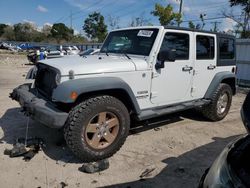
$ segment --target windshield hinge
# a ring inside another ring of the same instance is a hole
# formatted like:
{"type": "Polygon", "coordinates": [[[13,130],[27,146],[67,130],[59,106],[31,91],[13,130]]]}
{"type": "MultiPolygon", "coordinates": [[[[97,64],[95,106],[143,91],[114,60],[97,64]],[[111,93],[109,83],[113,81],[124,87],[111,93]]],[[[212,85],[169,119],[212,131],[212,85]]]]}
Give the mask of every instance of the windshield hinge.
{"type": "Polygon", "coordinates": [[[158,77],[160,75],[158,73],[154,72],[152,72],[151,77],[152,78],[158,77]]]}

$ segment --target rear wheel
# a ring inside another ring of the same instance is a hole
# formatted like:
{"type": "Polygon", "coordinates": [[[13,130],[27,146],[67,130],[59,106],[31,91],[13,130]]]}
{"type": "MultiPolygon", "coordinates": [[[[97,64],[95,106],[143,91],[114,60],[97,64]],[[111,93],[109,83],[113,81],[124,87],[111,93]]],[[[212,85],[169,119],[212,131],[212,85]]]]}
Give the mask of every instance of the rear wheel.
{"type": "Polygon", "coordinates": [[[75,155],[83,161],[88,162],[100,160],[111,156],[118,151],[125,141],[129,131],[130,125],[130,118],[127,109],[123,103],[117,99],[111,96],[97,96],[89,99],[81,103],[72,109],[69,114],[69,117],[65,126],[65,138],[68,145],[75,155]]]}
{"type": "Polygon", "coordinates": [[[228,113],[231,105],[232,99],[232,91],[231,87],[227,84],[223,83],[222,82],[214,93],[211,99],[211,103],[203,107],[202,107],[201,111],[204,116],[209,119],[213,121],[218,121],[223,119],[228,113]]]}

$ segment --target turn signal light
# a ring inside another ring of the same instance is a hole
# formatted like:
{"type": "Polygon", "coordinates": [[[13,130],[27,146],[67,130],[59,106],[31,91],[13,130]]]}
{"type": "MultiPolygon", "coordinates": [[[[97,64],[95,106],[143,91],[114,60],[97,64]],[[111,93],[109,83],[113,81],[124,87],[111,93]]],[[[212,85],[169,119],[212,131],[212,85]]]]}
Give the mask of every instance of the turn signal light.
{"type": "Polygon", "coordinates": [[[70,97],[72,100],[76,100],[78,96],[78,95],[74,90],[72,93],[71,91],[70,97]]]}

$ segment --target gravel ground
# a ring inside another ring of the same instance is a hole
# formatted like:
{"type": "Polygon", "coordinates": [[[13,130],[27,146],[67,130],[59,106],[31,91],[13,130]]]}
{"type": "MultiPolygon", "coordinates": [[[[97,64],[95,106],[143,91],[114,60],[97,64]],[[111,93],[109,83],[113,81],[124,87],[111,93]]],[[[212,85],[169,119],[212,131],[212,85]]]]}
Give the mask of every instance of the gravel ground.
{"type": "Polygon", "coordinates": [[[9,55],[0,54],[0,161],[0,185],[5,188],[28,187],[61,187],[61,182],[65,182],[70,187],[101,187],[105,186],[116,187],[184,187],[188,188],[197,187],[199,180],[205,169],[209,167],[216,157],[228,143],[246,132],[241,121],[239,111],[245,96],[243,93],[238,93],[233,99],[233,104],[227,117],[222,121],[214,123],[206,121],[198,114],[193,111],[188,111],[181,113],[173,114],[145,122],[140,122],[136,129],[131,130],[131,133],[124,145],[119,152],[110,158],[110,168],[100,173],[90,174],[81,173],[78,169],[82,165],[80,161],[73,157],[68,149],[63,143],[62,131],[47,128],[34,121],[30,121],[29,130],[28,135],[42,137],[46,142],[46,147],[41,151],[30,161],[26,162],[20,158],[10,158],[3,154],[4,148],[11,148],[15,138],[24,137],[27,121],[27,117],[23,116],[17,103],[8,98],[10,92],[18,85],[25,82],[24,77],[31,66],[27,65],[28,63],[24,55],[9,55]],[[140,179],[140,175],[147,169],[153,171],[143,180],[140,179]]]}

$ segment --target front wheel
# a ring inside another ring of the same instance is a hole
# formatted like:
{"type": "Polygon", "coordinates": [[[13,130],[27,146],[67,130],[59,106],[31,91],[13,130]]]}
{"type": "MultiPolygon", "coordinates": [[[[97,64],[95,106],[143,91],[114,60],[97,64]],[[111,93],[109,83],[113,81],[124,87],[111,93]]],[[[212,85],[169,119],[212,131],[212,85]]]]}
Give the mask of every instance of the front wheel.
{"type": "Polygon", "coordinates": [[[129,131],[130,127],[130,117],[127,109],[123,103],[115,97],[109,96],[97,96],[89,99],[81,103],[72,109],[69,114],[69,117],[66,123],[64,132],[66,141],[69,147],[76,156],[85,162],[90,162],[99,160],[107,158],[111,156],[118,151],[125,141],[129,131]]]}
{"type": "Polygon", "coordinates": [[[203,107],[201,111],[204,116],[209,119],[213,121],[218,121],[223,119],[228,113],[231,105],[232,99],[232,91],[231,87],[227,84],[223,83],[222,82],[214,93],[211,99],[211,103],[203,107]]]}

